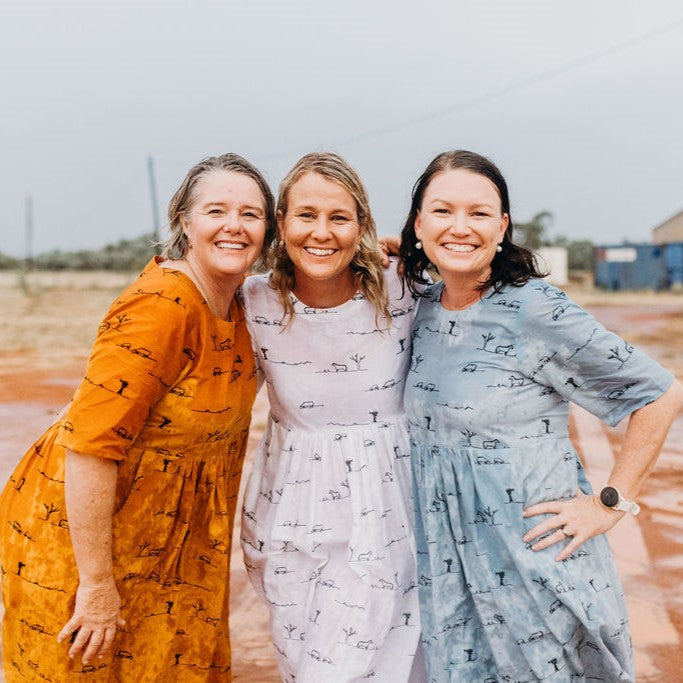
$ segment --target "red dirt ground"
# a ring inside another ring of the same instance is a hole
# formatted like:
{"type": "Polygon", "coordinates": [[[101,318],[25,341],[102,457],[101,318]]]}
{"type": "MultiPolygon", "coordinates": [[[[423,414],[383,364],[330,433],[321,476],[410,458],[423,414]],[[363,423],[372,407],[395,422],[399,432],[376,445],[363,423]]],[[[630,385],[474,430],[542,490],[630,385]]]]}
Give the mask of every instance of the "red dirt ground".
{"type": "MultiPolygon", "coordinates": [[[[680,587],[683,583],[683,414],[678,417],[657,467],[644,486],[640,499],[643,511],[638,520],[644,535],[656,582],[663,596],[670,620],[678,634],[678,644],[652,645],[647,648],[648,670],[640,672],[639,681],[683,681],[680,665],[681,647],[683,640],[683,597],[680,587]]],[[[0,352],[0,469],[0,481],[4,482],[25,450],[51,421],[68,400],[84,369],[84,361],[69,361],[63,366],[44,369],[37,364],[35,351],[0,352]]],[[[235,681],[267,683],[280,681],[270,645],[267,613],[254,594],[243,567],[239,547],[233,548],[231,585],[231,628],[233,648],[233,669],[235,681]]],[[[592,312],[610,327],[636,343],[643,342],[648,352],[674,370],[681,379],[683,356],[678,335],[671,337],[671,325],[678,327],[683,319],[683,301],[680,306],[667,306],[666,311],[640,307],[610,306],[594,308],[592,312]]],[[[267,414],[267,400],[260,394],[255,409],[250,449],[258,442],[267,414]]],[[[622,425],[615,429],[604,428],[614,448],[618,449],[623,430],[622,425]]],[[[626,585],[627,591],[638,591],[638,585],[626,585]]],[[[248,455],[245,473],[251,463],[248,455]]]]}

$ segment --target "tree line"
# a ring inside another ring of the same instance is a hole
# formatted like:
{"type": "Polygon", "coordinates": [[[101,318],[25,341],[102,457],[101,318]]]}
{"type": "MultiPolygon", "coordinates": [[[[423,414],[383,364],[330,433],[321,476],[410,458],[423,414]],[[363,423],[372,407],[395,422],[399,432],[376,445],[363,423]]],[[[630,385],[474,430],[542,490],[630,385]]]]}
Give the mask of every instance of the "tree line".
{"type": "Polygon", "coordinates": [[[158,251],[152,234],[148,233],[137,238],[121,240],[114,244],[110,244],[98,249],[88,250],[67,251],[55,250],[39,254],[28,263],[21,259],[17,259],[0,253],[0,269],[16,269],[26,266],[31,269],[51,271],[70,270],[78,271],[99,270],[128,272],[141,269],[158,251]]]}
{"type": "MultiPolygon", "coordinates": [[[[67,251],[55,250],[43,253],[34,258],[26,265],[22,259],[17,259],[0,253],[0,270],[17,269],[25,265],[36,270],[74,270],[79,271],[90,270],[133,271],[141,269],[157,251],[153,235],[149,233],[134,239],[125,239],[98,249],[90,250],[67,251]]],[[[555,246],[567,248],[568,254],[568,266],[570,270],[592,270],[594,244],[588,240],[571,240],[563,236],[547,237],[548,233],[552,225],[553,215],[547,211],[538,212],[529,222],[515,224],[515,241],[535,251],[543,246],[555,246]]]]}
{"type": "Polygon", "coordinates": [[[553,215],[547,211],[538,212],[530,221],[523,223],[516,223],[514,240],[532,250],[537,250],[541,247],[547,246],[562,247],[567,249],[567,255],[568,269],[578,271],[592,271],[594,263],[594,244],[589,240],[572,240],[564,236],[556,236],[551,239],[547,236],[553,222],[553,215]]]}

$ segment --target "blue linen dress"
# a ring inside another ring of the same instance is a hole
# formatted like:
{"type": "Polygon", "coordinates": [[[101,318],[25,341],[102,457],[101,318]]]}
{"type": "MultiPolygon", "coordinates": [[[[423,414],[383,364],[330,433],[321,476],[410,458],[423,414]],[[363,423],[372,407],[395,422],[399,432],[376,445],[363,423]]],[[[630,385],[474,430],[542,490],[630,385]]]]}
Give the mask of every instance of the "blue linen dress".
{"type": "Polygon", "coordinates": [[[559,290],[535,278],[521,287],[506,286],[499,294],[492,290],[468,309],[450,312],[441,306],[442,282],[428,288],[415,319],[411,368],[406,383],[405,404],[410,426],[415,495],[418,572],[424,649],[431,681],[633,681],[634,673],[626,604],[605,535],[591,538],[563,562],[554,561],[561,544],[534,553],[521,537],[546,517],[522,518],[523,509],[535,503],[573,497],[578,489],[590,494],[591,488],[567,432],[569,401],[576,402],[611,425],[660,396],[673,382],[671,374],[604,327],[559,290]]]}

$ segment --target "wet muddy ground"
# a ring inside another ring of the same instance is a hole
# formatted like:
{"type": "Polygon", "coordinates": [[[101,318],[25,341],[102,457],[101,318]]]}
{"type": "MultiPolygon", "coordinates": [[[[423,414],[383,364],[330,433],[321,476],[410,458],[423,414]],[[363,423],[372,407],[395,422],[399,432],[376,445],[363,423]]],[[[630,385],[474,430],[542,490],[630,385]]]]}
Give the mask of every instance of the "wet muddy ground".
{"type": "MultiPolygon", "coordinates": [[[[680,662],[683,654],[683,455],[683,414],[678,417],[656,468],[644,486],[640,498],[643,513],[638,517],[635,533],[631,527],[611,537],[629,601],[640,681],[683,681],[680,662]],[[636,553],[632,538],[642,538],[642,546],[636,553]]],[[[0,362],[0,480],[4,483],[22,454],[68,401],[83,372],[89,333],[82,333],[75,345],[67,340],[51,343],[45,339],[52,327],[47,314],[41,321],[41,336],[37,342],[11,343],[0,347],[0,362]]],[[[594,306],[594,300],[586,301],[593,313],[609,327],[643,348],[683,378],[683,301],[669,298],[661,305],[656,298],[644,305],[638,303],[594,306]]],[[[240,551],[236,543],[233,553],[231,625],[235,681],[266,683],[279,681],[269,641],[267,613],[253,593],[242,564],[240,551]]],[[[603,451],[611,446],[617,453],[625,425],[612,429],[574,418],[574,432],[597,487],[603,484],[601,467],[590,445],[600,442],[603,451]],[[583,429],[594,432],[595,441],[580,433],[583,429]]],[[[268,402],[263,394],[257,400],[249,446],[253,449],[265,424],[268,402]]],[[[92,331],[104,310],[94,305],[87,313],[92,331]]],[[[105,293],[102,301],[113,298],[105,293]]]]}

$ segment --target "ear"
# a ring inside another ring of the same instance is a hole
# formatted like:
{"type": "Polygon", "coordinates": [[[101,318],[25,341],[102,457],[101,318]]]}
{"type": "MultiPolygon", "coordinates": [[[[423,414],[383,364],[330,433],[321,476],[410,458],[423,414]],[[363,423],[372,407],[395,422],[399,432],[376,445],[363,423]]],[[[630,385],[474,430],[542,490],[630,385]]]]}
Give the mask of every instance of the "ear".
{"type": "Polygon", "coordinates": [[[276,214],[277,232],[277,237],[282,241],[284,241],[284,236],[285,232],[284,227],[284,215],[281,210],[277,210],[276,214]]]}
{"type": "Polygon", "coordinates": [[[504,213],[501,219],[501,224],[499,230],[499,241],[502,241],[506,230],[509,224],[509,215],[506,213],[504,213]]]}
{"type": "Polygon", "coordinates": [[[179,220],[180,226],[184,234],[187,236],[188,230],[188,223],[185,212],[184,212],[179,215],[179,220]]]}
{"type": "Polygon", "coordinates": [[[414,230],[417,240],[420,241],[421,239],[421,214],[418,209],[414,222],[414,230]]]}
{"type": "Polygon", "coordinates": [[[359,228],[357,237],[356,242],[356,249],[358,249],[362,240],[363,237],[366,231],[366,229],[365,225],[359,223],[359,228]]]}

